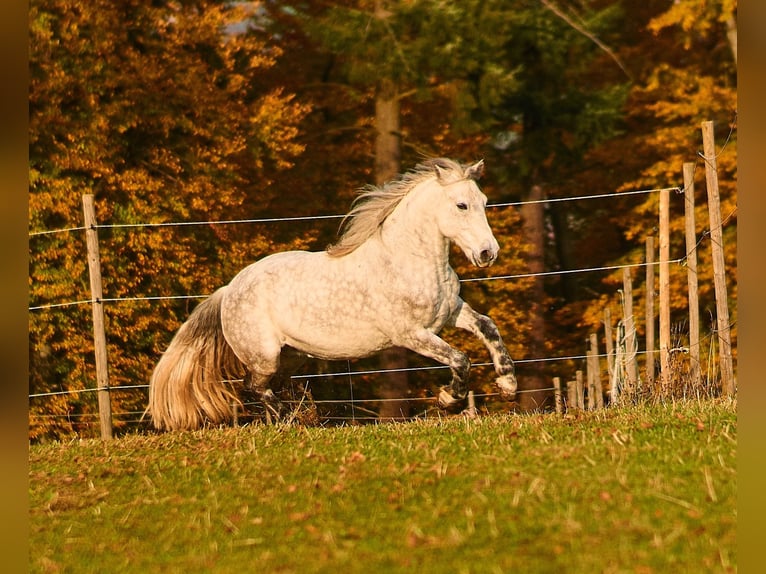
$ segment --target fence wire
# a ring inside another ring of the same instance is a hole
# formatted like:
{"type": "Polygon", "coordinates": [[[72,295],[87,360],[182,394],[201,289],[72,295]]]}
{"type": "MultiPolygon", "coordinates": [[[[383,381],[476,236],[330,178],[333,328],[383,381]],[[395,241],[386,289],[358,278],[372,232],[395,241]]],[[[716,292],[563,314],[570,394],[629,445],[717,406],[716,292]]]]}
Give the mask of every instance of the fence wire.
{"type": "MultiPolygon", "coordinates": [[[[333,214],[325,215],[261,218],[236,220],[219,220],[176,222],[132,223],[100,224],[93,227],[97,229],[119,229],[173,227],[209,225],[252,224],[343,219],[347,215],[333,214]]],[[[633,190],[614,193],[594,194],[581,196],[501,203],[488,205],[487,208],[517,207],[527,205],[623,197],[641,194],[657,193],[665,191],[674,191],[682,194],[684,190],[678,187],[633,190]]],[[[191,294],[187,295],[144,296],[92,299],[84,299],[75,301],[43,304],[28,307],[28,311],[35,311],[98,303],[137,301],[177,300],[206,298],[210,294],[191,294]]],[[[498,280],[506,280],[614,270],[643,266],[647,264],[628,264],[620,265],[543,272],[459,279],[462,283],[498,280]]],[[[46,235],[87,230],[83,225],[56,230],[45,230],[28,233],[30,238],[46,235]]],[[[676,259],[669,263],[679,263],[684,259],[676,259]]]]}
{"type": "MultiPolygon", "coordinates": [[[[371,416],[361,416],[354,413],[354,409],[366,411],[361,404],[379,404],[405,401],[409,403],[436,403],[438,396],[421,397],[350,399],[312,399],[308,401],[295,399],[283,400],[282,404],[299,406],[306,404],[315,406],[328,405],[348,405],[352,410],[352,414],[343,416],[327,414],[319,417],[324,421],[379,421],[383,419],[373,411],[368,411],[371,416]]],[[[31,418],[43,420],[59,419],[76,420],[78,425],[96,426],[100,424],[99,419],[100,415],[96,413],[35,414],[30,414],[31,418]]],[[[134,424],[149,423],[145,411],[125,411],[123,412],[112,412],[112,417],[123,423],[134,424]]],[[[421,418],[427,418],[429,410],[407,416],[384,417],[386,421],[391,420],[409,421],[421,418]]],[[[524,394],[536,392],[555,392],[555,387],[540,388],[519,390],[516,394],[524,394]]],[[[474,399],[489,399],[500,396],[500,393],[473,393],[474,399]]],[[[242,407],[258,407],[261,403],[253,401],[244,401],[242,407]]],[[[109,387],[111,391],[137,387],[109,387]]],[[[441,416],[441,409],[435,407],[431,410],[441,416]]],[[[98,391],[104,389],[85,389],[78,392],[98,391]]]]}
{"type": "MultiPolygon", "coordinates": [[[[97,229],[120,229],[197,226],[211,225],[254,224],[308,221],[336,220],[345,218],[347,214],[329,214],[325,215],[316,215],[229,220],[215,220],[176,222],[123,223],[105,224],[99,224],[93,227],[97,229]]],[[[492,204],[487,205],[487,209],[511,207],[517,207],[528,205],[623,197],[642,194],[658,193],[665,191],[674,191],[681,194],[684,189],[676,187],[640,190],[632,190],[613,193],[595,194],[571,197],[542,199],[492,204]]],[[[28,233],[30,238],[54,234],[67,233],[86,230],[86,226],[76,226],[55,230],[41,230],[28,233]]]]}
{"type": "MultiPolygon", "coordinates": [[[[640,268],[652,265],[657,266],[664,262],[657,261],[650,263],[625,264],[567,270],[558,270],[534,273],[528,273],[459,279],[460,283],[481,282],[499,280],[508,280],[541,277],[594,272],[611,271],[629,268],[640,268]]],[[[104,297],[97,299],[86,299],[68,302],[46,304],[28,307],[28,311],[35,311],[98,303],[113,303],[141,301],[182,300],[207,298],[211,294],[190,294],[188,295],[150,296],[116,297],[104,297]]],[[[667,263],[676,264],[681,264],[686,260],[686,256],[676,259],[668,260],[667,263]]]]}

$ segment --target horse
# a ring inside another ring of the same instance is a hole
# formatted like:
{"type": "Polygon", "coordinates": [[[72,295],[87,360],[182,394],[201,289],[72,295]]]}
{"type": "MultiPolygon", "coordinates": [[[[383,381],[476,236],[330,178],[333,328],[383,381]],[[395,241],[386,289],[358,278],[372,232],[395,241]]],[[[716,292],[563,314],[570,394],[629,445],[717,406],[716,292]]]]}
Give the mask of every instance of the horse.
{"type": "Polygon", "coordinates": [[[156,430],[192,429],[231,422],[233,403],[242,403],[233,381],[243,381],[243,388],[254,394],[278,421],[285,409],[269,385],[280,365],[280,356],[287,350],[330,361],[365,357],[393,346],[405,348],[450,367],[451,383],[440,388],[437,401],[442,409],[458,408],[467,398],[470,359],[437,335],[447,325],[466,330],[483,341],[490,354],[497,377],[494,382],[503,398],[513,401],[517,387],[514,365],[494,320],[473,310],[459,295],[459,280],[449,261],[450,243],[455,243],[475,266],[482,268],[492,265],[500,249],[485,216],[487,198],[476,183],[485,169],[483,160],[467,166],[447,158],[427,159],[387,184],[362,188],[342,222],[337,242],[322,251],[286,251],[269,255],[242,269],[231,281],[197,306],[178,330],[150,376],[148,413],[156,430]]]}

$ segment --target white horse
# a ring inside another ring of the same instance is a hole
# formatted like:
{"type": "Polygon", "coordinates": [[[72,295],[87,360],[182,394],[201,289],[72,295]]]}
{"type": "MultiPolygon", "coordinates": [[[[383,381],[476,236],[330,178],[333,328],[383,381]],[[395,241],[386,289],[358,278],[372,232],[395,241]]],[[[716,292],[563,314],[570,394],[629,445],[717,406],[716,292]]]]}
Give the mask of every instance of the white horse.
{"type": "Polygon", "coordinates": [[[199,305],[181,327],[154,370],[150,385],[148,410],[157,429],[191,429],[229,421],[233,403],[240,400],[233,379],[242,379],[277,418],[283,408],[268,384],[278,369],[283,348],[288,347],[317,358],[336,360],[363,357],[393,346],[403,347],[451,367],[452,382],[441,389],[437,402],[444,408],[458,405],[466,398],[470,361],[464,353],[449,346],[437,333],[448,324],[467,330],[482,340],[489,350],[497,376],[495,382],[503,398],[513,399],[517,387],[513,362],[492,319],[476,312],[459,297],[459,280],[449,263],[449,242],[455,242],[474,265],[485,268],[495,261],[499,248],[485,216],[486,198],[476,183],[483,171],[483,160],[467,167],[446,159],[433,159],[380,188],[370,187],[363,190],[344,220],[339,242],[322,252],[291,251],[270,255],[243,269],[232,281],[199,305]]]}

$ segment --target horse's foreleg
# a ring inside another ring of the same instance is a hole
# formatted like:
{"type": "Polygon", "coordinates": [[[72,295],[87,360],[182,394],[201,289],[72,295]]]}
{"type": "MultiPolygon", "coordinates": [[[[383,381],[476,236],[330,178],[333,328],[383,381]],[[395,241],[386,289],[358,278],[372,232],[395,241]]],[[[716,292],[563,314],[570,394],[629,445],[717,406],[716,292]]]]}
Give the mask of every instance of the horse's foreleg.
{"type": "Polygon", "coordinates": [[[499,390],[502,397],[508,400],[514,400],[517,388],[514,363],[503,342],[497,326],[492,319],[475,311],[467,304],[463,303],[456,320],[455,325],[459,328],[468,330],[480,339],[489,350],[497,376],[495,383],[499,390]]]}
{"type": "Polygon", "coordinates": [[[443,408],[450,408],[464,401],[467,395],[468,389],[467,381],[470,368],[470,361],[466,355],[460,351],[453,348],[432,332],[424,330],[414,334],[401,345],[419,354],[435,360],[450,367],[452,374],[452,379],[450,385],[442,387],[438,399],[439,406],[443,408]]]}

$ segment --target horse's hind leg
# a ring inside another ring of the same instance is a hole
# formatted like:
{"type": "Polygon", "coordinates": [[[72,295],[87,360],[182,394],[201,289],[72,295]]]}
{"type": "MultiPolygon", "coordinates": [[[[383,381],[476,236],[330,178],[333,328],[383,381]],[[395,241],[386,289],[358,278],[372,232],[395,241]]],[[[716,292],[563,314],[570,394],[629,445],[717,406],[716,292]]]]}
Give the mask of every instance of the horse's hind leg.
{"type": "Polygon", "coordinates": [[[280,420],[284,412],[284,406],[270,387],[271,382],[278,370],[279,366],[279,352],[267,356],[261,355],[248,361],[248,372],[245,378],[245,384],[249,389],[263,405],[266,410],[268,419],[277,421],[280,420]]]}
{"type": "Polygon", "coordinates": [[[245,384],[248,388],[263,405],[266,410],[267,418],[271,420],[280,420],[284,411],[284,406],[277,396],[269,386],[269,383],[273,377],[273,373],[260,373],[250,370],[245,377],[245,384]]]}
{"type": "Polygon", "coordinates": [[[278,370],[280,362],[281,346],[279,339],[271,332],[268,322],[248,320],[235,308],[228,310],[228,314],[222,314],[224,335],[240,361],[246,366],[245,386],[248,392],[263,404],[269,420],[279,420],[283,412],[283,406],[281,402],[271,389],[270,384],[278,370]]]}

